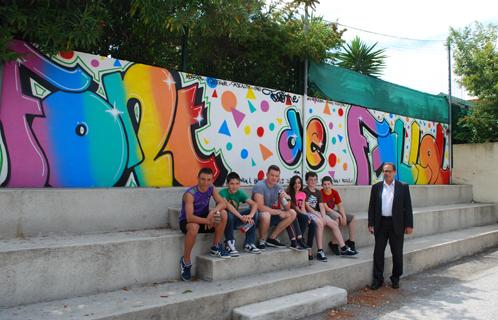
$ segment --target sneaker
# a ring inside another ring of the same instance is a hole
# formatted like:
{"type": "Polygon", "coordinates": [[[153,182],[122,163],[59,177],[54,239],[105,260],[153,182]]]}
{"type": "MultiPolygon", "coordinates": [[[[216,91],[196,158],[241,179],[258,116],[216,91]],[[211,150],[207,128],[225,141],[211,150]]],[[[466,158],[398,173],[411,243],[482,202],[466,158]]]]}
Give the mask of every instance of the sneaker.
{"type": "Polygon", "coordinates": [[[350,240],[346,240],[348,241],[345,241],[345,243],[351,250],[357,254],[358,252],[355,247],[355,242],[350,240]]]}
{"type": "Polygon", "coordinates": [[[285,245],[281,243],[278,239],[273,239],[269,238],[266,240],[266,244],[270,247],[280,248],[284,248],[285,246],[285,245]]]}
{"type": "Polygon", "coordinates": [[[349,256],[353,256],[357,254],[357,252],[351,250],[348,246],[344,246],[344,247],[340,249],[340,255],[349,256]]]}
{"type": "Polygon", "coordinates": [[[244,246],[244,250],[247,252],[254,254],[260,254],[262,252],[261,250],[257,248],[255,244],[247,244],[244,246]]]}
{"type": "Polygon", "coordinates": [[[309,249],[309,248],[304,242],[302,238],[297,240],[298,245],[304,249],[309,249]]]}
{"type": "Polygon", "coordinates": [[[333,253],[336,255],[340,255],[340,253],[339,248],[337,244],[333,244],[332,242],[329,242],[328,245],[332,252],[333,253]]]}
{"type": "Polygon", "coordinates": [[[266,249],[266,242],[263,240],[259,240],[259,244],[258,242],[257,248],[261,251],[265,251],[266,249]]]}
{"type": "Polygon", "coordinates": [[[291,240],[291,245],[288,247],[292,250],[297,251],[302,251],[307,250],[303,248],[298,244],[299,243],[295,240],[291,240]]]}
{"type": "Polygon", "coordinates": [[[233,257],[237,257],[239,256],[239,252],[237,250],[235,246],[235,240],[228,240],[226,243],[226,250],[232,258],[233,257]]]}
{"type": "Polygon", "coordinates": [[[190,281],[191,279],[191,270],[192,264],[186,265],[183,259],[183,257],[182,256],[180,260],[181,276],[181,280],[186,281],[190,281]]]}
{"type": "Polygon", "coordinates": [[[327,262],[328,260],[323,250],[319,250],[316,255],[317,260],[323,262],[327,262]]]}
{"type": "Polygon", "coordinates": [[[213,256],[215,256],[226,259],[231,257],[229,253],[225,250],[224,246],[220,244],[219,244],[211,247],[210,254],[213,256]]]}

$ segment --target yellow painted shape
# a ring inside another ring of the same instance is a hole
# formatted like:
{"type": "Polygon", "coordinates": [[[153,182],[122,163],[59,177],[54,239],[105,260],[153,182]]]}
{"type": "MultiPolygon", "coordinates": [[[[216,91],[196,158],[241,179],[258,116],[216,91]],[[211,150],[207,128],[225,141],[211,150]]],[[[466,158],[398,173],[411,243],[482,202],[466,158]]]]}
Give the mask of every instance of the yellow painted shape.
{"type": "Polygon", "coordinates": [[[415,164],[417,161],[419,151],[420,143],[420,128],[417,122],[413,122],[411,128],[411,141],[409,158],[408,163],[411,165],[415,164]]]}
{"type": "Polygon", "coordinates": [[[252,88],[250,87],[249,86],[247,91],[246,98],[246,99],[255,100],[256,98],[256,97],[252,88]]]}
{"type": "Polygon", "coordinates": [[[126,90],[127,100],[134,98],[140,102],[140,121],[137,136],[144,155],[144,159],[142,163],[135,168],[137,175],[137,179],[140,185],[153,186],[172,186],[173,182],[173,172],[171,155],[164,154],[158,157],[157,156],[161,153],[170,128],[173,124],[174,109],[177,98],[175,84],[174,80],[170,72],[165,69],[139,64],[136,64],[126,71],[124,81],[126,90]]]}

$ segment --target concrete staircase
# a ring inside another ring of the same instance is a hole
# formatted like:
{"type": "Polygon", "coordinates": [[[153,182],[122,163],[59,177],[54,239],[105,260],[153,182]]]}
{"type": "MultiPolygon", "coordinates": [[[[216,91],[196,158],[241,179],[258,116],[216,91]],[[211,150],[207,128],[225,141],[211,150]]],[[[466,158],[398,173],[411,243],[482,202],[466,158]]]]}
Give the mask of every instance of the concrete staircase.
{"type": "MultiPolygon", "coordinates": [[[[178,211],[167,209],[177,207],[183,188],[164,189],[38,190],[0,190],[0,203],[7,203],[0,211],[6,222],[0,228],[0,319],[196,319],[201,315],[206,318],[221,319],[288,319],[288,315],[322,311],[310,306],[320,296],[339,304],[344,302],[342,291],[331,286],[351,290],[363,287],[370,283],[373,239],[367,232],[366,211],[370,187],[338,187],[347,210],[356,214],[358,220],[357,243],[361,253],[355,258],[333,257],[329,254],[329,263],[308,262],[306,253],[282,249],[271,249],[259,255],[241,253],[241,257],[224,260],[203,255],[211,245],[212,235],[201,234],[194,250],[196,273],[200,280],[187,283],[176,281],[179,277],[178,261],[183,245],[183,236],[174,226],[178,211]],[[283,303],[288,295],[295,295],[292,303],[283,303]],[[15,227],[15,231],[7,230],[8,226],[15,227]],[[32,201],[42,202],[36,206],[32,201]],[[85,208],[90,212],[86,217],[85,208]]],[[[405,275],[418,272],[498,245],[498,205],[472,203],[472,187],[464,185],[450,186],[411,186],[411,191],[415,212],[415,233],[405,241],[405,275]]],[[[388,251],[385,258],[390,262],[388,251]]]]}

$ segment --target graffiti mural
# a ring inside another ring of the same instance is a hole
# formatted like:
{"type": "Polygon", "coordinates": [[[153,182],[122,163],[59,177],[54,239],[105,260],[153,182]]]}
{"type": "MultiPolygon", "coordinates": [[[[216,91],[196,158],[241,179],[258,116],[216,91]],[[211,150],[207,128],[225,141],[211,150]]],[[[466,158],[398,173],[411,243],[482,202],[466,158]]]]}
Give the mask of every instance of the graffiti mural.
{"type": "Polygon", "coordinates": [[[396,178],[410,184],[448,184],[450,172],[448,166],[449,161],[447,136],[449,127],[445,124],[410,118],[351,105],[313,99],[309,99],[308,104],[307,148],[307,169],[318,171],[320,176],[329,175],[339,184],[351,184],[368,185],[382,180],[382,165],[386,162],[391,162],[397,165],[397,174],[396,178]]]}
{"type": "Polygon", "coordinates": [[[45,56],[27,43],[14,40],[10,47],[22,55],[16,60],[3,65],[0,105],[0,184],[5,187],[47,187],[182,186],[194,184],[200,167],[209,167],[214,171],[216,184],[221,184],[229,171],[238,171],[244,184],[252,184],[263,178],[267,167],[274,163],[282,167],[282,182],[286,183],[291,176],[308,170],[316,171],[320,176],[329,175],[339,184],[370,184],[381,179],[381,169],[383,162],[392,161],[398,165],[398,179],[412,184],[445,183],[449,181],[447,134],[446,124],[418,120],[380,112],[361,107],[314,99],[303,100],[302,96],[280,91],[178,72],[117,59],[76,52],[63,52],[53,57],[45,56]]]}

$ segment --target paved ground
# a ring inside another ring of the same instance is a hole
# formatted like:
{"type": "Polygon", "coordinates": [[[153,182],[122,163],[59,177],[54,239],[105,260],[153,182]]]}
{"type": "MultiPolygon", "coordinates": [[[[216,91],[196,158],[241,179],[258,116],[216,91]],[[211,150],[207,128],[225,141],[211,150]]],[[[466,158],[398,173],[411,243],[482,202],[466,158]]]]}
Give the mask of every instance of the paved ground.
{"type": "Polygon", "coordinates": [[[388,320],[413,319],[447,319],[480,320],[487,319],[494,320],[498,319],[498,247],[483,253],[454,262],[448,265],[403,278],[400,283],[401,287],[398,291],[386,286],[374,292],[366,288],[349,294],[348,304],[335,310],[331,310],[305,319],[310,320],[377,319],[388,320]]]}

